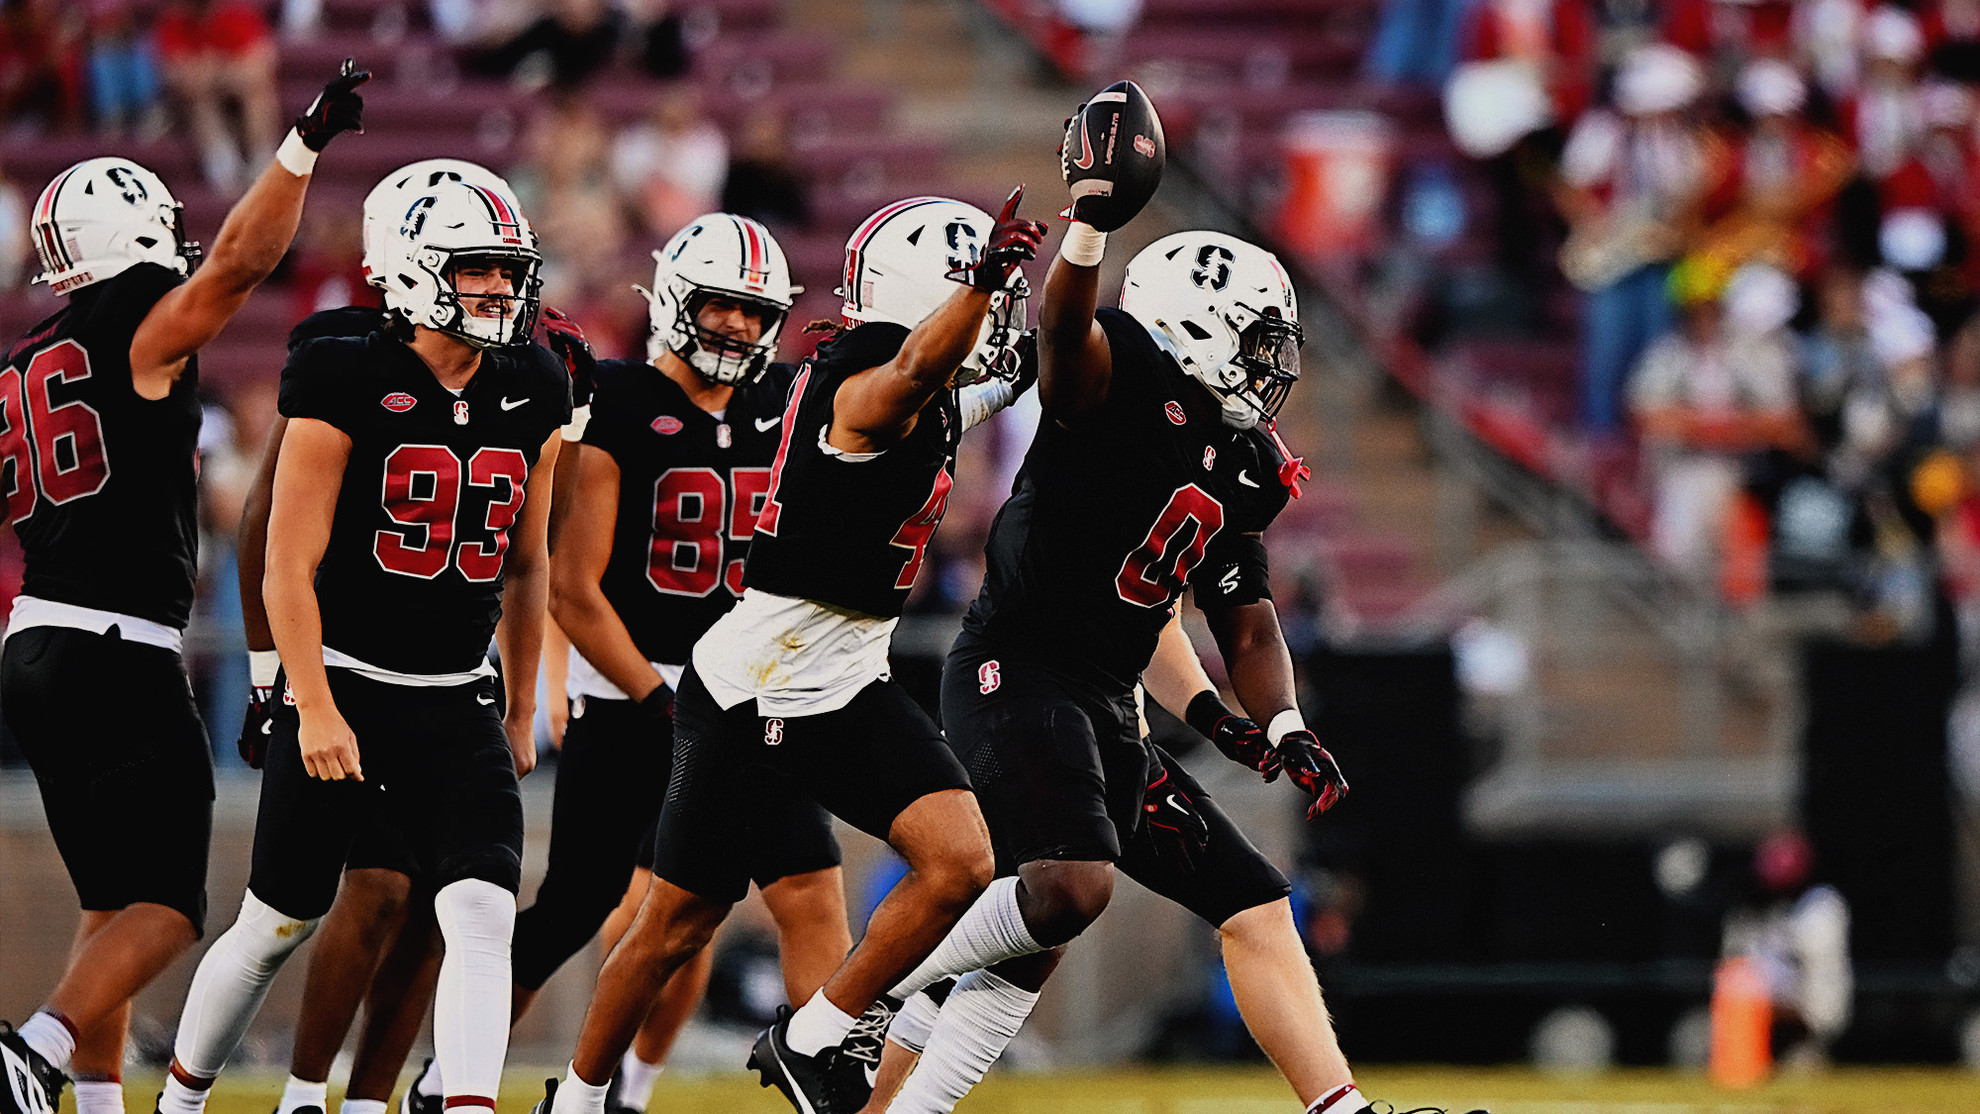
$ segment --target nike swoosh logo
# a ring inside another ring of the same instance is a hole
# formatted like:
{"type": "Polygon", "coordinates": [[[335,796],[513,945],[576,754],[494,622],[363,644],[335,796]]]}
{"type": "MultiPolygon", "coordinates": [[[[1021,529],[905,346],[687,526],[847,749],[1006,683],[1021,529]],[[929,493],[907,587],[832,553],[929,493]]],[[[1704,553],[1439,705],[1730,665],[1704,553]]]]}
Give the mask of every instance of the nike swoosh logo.
{"type": "Polygon", "coordinates": [[[517,400],[512,401],[505,396],[500,403],[501,410],[508,411],[520,406],[531,400],[527,397],[517,400]]]}
{"type": "Polygon", "coordinates": [[[755,428],[760,432],[767,431],[777,425],[781,422],[781,415],[765,419],[756,419],[754,422],[755,428]]]}
{"type": "Polygon", "coordinates": [[[477,703],[486,706],[491,706],[496,702],[492,696],[485,696],[477,693],[476,698],[477,703]]]}
{"type": "Polygon", "coordinates": [[[264,735],[272,735],[272,720],[264,720],[260,727],[260,733],[264,735]]]}
{"type": "Polygon", "coordinates": [[[871,1089],[876,1085],[878,1074],[877,1067],[869,1065],[862,1068],[866,1080],[867,1086],[871,1089]]]}
{"type": "Polygon", "coordinates": [[[1241,469],[1238,475],[1238,482],[1243,485],[1254,488],[1259,488],[1259,484],[1249,478],[1246,470],[1241,469]]]}
{"type": "Polygon", "coordinates": [[[1187,811],[1179,801],[1176,795],[1172,794],[1167,797],[1167,803],[1175,810],[1180,812],[1187,811]]]}
{"type": "Polygon", "coordinates": [[[1094,156],[1088,131],[1085,121],[1081,119],[1079,129],[1082,152],[1080,157],[1074,162],[1074,166],[1082,170],[1090,170],[1094,164],[1094,156]]]}

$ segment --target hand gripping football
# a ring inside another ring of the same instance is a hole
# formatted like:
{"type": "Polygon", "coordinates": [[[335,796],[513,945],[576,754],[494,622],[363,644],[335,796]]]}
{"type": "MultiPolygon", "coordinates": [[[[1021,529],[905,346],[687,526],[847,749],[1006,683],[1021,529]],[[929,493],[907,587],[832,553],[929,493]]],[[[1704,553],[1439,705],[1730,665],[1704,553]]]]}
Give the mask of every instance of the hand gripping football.
{"type": "Polygon", "coordinates": [[[1062,174],[1072,195],[1072,205],[1061,215],[1086,224],[1103,233],[1123,227],[1143,208],[1159,186],[1167,153],[1161,122],[1150,100],[1134,82],[1122,81],[1106,87],[1078,109],[1068,121],[1061,152],[1062,174]]]}

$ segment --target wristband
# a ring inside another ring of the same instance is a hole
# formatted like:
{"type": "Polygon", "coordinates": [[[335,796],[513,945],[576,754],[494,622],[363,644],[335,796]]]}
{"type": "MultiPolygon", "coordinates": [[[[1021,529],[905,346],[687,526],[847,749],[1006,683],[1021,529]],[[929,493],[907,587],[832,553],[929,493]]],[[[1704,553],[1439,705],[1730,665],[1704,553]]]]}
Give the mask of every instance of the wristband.
{"type": "Polygon", "coordinates": [[[571,420],[562,429],[562,439],[567,444],[573,444],[581,441],[588,425],[591,409],[589,404],[573,407],[571,420]]]}
{"type": "Polygon", "coordinates": [[[1306,730],[1306,726],[1300,713],[1296,708],[1287,708],[1273,717],[1266,728],[1266,733],[1273,746],[1277,747],[1284,736],[1292,732],[1306,730]]]}
{"type": "Polygon", "coordinates": [[[664,681],[637,702],[640,709],[653,718],[671,717],[673,708],[673,691],[664,681]]]}
{"type": "Polygon", "coordinates": [[[276,161],[297,178],[310,175],[320,153],[310,149],[303,141],[298,131],[292,128],[278,149],[275,156],[276,161]]]}
{"type": "Polygon", "coordinates": [[[1098,266],[1103,257],[1108,235],[1082,222],[1075,220],[1070,223],[1062,240],[1059,252],[1060,257],[1070,264],[1088,267],[1098,266]]]}
{"type": "Polygon", "coordinates": [[[1185,712],[1185,722],[1193,729],[1207,738],[1212,736],[1216,724],[1224,718],[1235,714],[1221,700],[1214,689],[1205,689],[1192,698],[1185,712]]]}
{"type": "Polygon", "coordinates": [[[274,650],[249,650],[248,655],[251,688],[268,689],[274,686],[280,663],[278,652],[274,650]]]}

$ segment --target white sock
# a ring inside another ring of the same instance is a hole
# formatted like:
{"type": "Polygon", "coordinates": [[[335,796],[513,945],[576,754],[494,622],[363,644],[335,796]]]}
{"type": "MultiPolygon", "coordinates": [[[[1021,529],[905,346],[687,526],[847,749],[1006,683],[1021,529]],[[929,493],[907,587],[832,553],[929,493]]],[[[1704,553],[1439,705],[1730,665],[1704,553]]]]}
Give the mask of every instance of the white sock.
{"type": "Polygon", "coordinates": [[[941,1007],[926,992],[916,992],[896,1014],[888,1030],[887,1039],[918,1055],[926,1048],[932,1030],[936,1023],[941,1007]]]}
{"type": "Polygon", "coordinates": [[[124,1091],[120,1081],[101,1080],[85,1081],[79,1080],[73,1084],[77,1114],[124,1114],[124,1091]]]}
{"type": "Polygon", "coordinates": [[[1020,913],[1017,896],[1018,878],[1009,877],[994,880],[925,961],[890,991],[892,997],[903,1000],[941,978],[986,968],[1002,961],[1044,950],[1033,938],[1020,913]]]}
{"type": "Polygon", "coordinates": [[[42,1009],[29,1017],[16,1031],[24,1042],[58,1070],[67,1074],[76,1044],[76,1035],[67,1022],[55,1014],[42,1009]]]}
{"type": "Polygon", "coordinates": [[[339,1114],[385,1114],[388,1105],[384,1100],[361,1099],[353,1099],[347,1097],[340,1101],[339,1114]]]}
{"type": "Polygon", "coordinates": [[[436,1058],[446,1085],[449,1113],[493,1112],[508,1043],[511,984],[510,950],[516,911],[514,895],[496,884],[478,879],[466,879],[444,886],[435,897],[436,916],[445,946],[435,994],[434,1031],[436,1058]]]}
{"type": "Polygon", "coordinates": [[[211,1088],[195,1089],[185,1084],[175,1075],[167,1073],[163,1090],[157,1102],[159,1114],[203,1114],[211,1088]]]}
{"type": "Polygon", "coordinates": [[[919,1062],[888,1109],[889,1114],[947,1114],[980,1081],[1018,1032],[1040,997],[1038,993],[1025,991],[989,971],[975,971],[963,977],[942,1006],[937,1021],[919,1062]]]}
{"type": "Polygon", "coordinates": [[[618,1070],[618,1097],[620,1102],[642,1112],[646,1110],[655,1081],[665,1068],[663,1064],[649,1063],[640,1058],[633,1050],[629,1049],[622,1058],[618,1070]]]}
{"type": "MultiPolygon", "coordinates": [[[[291,953],[313,933],[320,919],[301,920],[288,917],[261,902],[251,891],[244,895],[240,913],[233,925],[217,939],[202,958],[191,983],[174,1043],[174,1059],[179,1068],[196,1078],[215,1079],[232,1056],[264,1000],[276,974],[291,953]]],[[[197,1105],[179,1114],[193,1114],[205,1104],[203,1093],[197,1105]]]]}
{"type": "Polygon", "coordinates": [[[290,1114],[307,1106],[323,1111],[327,1106],[327,1082],[303,1080],[291,1074],[287,1079],[283,1093],[276,1109],[276,1114],[290,1114]]]}
{"type": "Polygon", "coordinates": [[[1356,1114],[1369,1108],[1369,1104],[1352,1082],[1327,1092],[1319,1097],[1307,1109],[1307,1114],[1356,1114]]]}
{"type": "Polygon", "coordinates": [[[415,1079],[412,1090],[418,1094],[428,1098],[445,1097],[444,1082],[438,1060],[433,1059],[428,1061],[419,1076],[415,1079]]]}
{"type": "Polygon", "coordinates": [[[857,1021],[826,999],[821,989],[791,1016],[785,1039],[792,1051],[805,1056],[816,1056],[822,1049],[839,1045],[857,1021]]]}
{"type": "Polygon", "coordinates": [[[552,1114],[602,1114],[610,1080],[596,1085],[585,1082],[577,1073],[573,1062],[567,1069],[566,1076],[557,1088],[553,1101],[552,1114]]]}

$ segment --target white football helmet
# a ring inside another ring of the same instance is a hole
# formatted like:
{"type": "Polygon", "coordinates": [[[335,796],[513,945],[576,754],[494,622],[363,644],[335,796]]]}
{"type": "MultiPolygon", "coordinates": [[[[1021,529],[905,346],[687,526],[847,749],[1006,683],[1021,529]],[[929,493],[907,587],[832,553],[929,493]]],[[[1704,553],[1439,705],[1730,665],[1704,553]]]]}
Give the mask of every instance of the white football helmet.
{"type": "Polygon", "coordinates": [[[652,289],[634,286],[648,300],[650,313],[649,359],[669,349],[677,354],[703,378],[718,384],[737,384],[759,377],[774,358],[778,337],[799,287],[793,287],[785,255],[769,231],[756,221],[724,212],[697,217],[653,254],[657,264],[652,289]],[[763,324],[758,340],[754,344],[698,328],[697,315],[711,298],[732,299],[761,311],[763,324]]]}
{"type": "MultiPolygon", "coordinates": [[[[995,221],[988,213],[964,202],[935,197],[915,197],[888,204],[864,220],[847,243],[842,287],[837,292],[844,297],[843,318],[852,325],[885,320],[913,328],[949,298],[954,288],[939,279],[977,263],[995,221]]],[[[1018,357],[1016,345],[1027,324],[1026,307],[1029,290],[1021,271],[1014,268],[1004,288],[995,292],[975,348],[964,361],[955,383],[960,386],[993,375],[1014,375],[1018,357]]]]}
{"type": "Polygon", "coordinates": [[[381,245],[389,241],[413,203],[444,181],[454,181],[488,188],[501,194],[513,208],[518,208],[513,189],[505,179],[479,164],[457,159],[437,158],[423,160],[401,167],[382,178],[365,197],[362,210],[362,267],[367,283],[383,287],[383,267],[376,262],[382,257],[381,245]]]}
{"type": "Polygon", "coordinates": [[[1299,351],[1303,339],[1292,282],[1274,254],[1234,237],[1211,231],[1187,231],[1164,236],[1137,254],[1127,265],[1120,306],[1147,329],[1162,349],[1218,399],[1225,424],[1242,430],[1275,417],[1299,375],[1299,351]]]}
{"type": "Polygon", "coordinates": [[[532,228],[510,198],[489,187],[448,180],[418,192],[395,228],[378,244],[385,306],[406,321],[445,332],[478,348],[528,343],[540,305],[540,255],[532,228]],[[455,267],[466,260],[507,260],[517,266],[517,278],[510,294],[485,296],[504,299],[506,311],[497,319],[466,314],[452,279],[455,267]]]}
{"type": "Polygon", "coordinates": [[[185,238],[182,208],[158,176],[126,158],[100,157],[80,162],[57,175],[39,196],[31,220],[31,233],[43,270],[34,281],[48,283],[55,292],[65,294],[112,277],[140,262],[153,262],[187,276],[199,262],[199,246],[185,238]]]}

